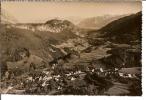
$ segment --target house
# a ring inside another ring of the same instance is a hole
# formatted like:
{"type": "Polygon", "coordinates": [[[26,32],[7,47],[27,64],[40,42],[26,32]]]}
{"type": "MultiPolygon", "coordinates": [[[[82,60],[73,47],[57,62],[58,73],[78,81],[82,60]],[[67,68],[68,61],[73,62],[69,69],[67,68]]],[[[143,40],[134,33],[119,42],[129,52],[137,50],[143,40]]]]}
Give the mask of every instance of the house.
{"type": "Polygon", "coordinates": [[[99,72],[104,72],[103,69],[103,68],[98,69],[101,71],[99,72]]]}

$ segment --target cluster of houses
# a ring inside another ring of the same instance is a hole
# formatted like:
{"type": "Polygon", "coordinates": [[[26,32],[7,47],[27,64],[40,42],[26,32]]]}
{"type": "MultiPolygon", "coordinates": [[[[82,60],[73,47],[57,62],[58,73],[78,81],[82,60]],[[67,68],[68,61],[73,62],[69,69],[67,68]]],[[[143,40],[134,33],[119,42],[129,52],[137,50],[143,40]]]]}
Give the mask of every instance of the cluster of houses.
{"type": "MultiPolygon", "coordinates": [[[[69,81],[73,81],[79,78],[82,79],[80,78],[84,78],[84,77],[87,73],[80,70],[76,71],[70,71],[70,72],[65,74],[65,76],[59,75],[60,74],[56,75],[51,75],[50,72],[46,71],[43,71],[44,74],[45,72],[45,76],[41,76],[33,78],[34,77],[30,77],[25,80],[34,81],[38,78],[39,81],[43,81],[42,83],[42,87],[46,87],[44,86],[49,85],[48,82],[49,81],[53,79],[54,81],[59,83],[59,82],[63,80],[63,78],[65,78],[69,81]]],[[[103,68],[99,68],[97,69],[93,69],[87,70],[91,73],[96,73],[100,76],[103,77],[107,77],[111,75],[116,75],[123,78],[137,78],[136,74],[140,74],[138,73],[134,74],[128,73],[126,73],[122,71],[126,69],[120,69],[116,68],[113,70],[104,70],[103,68]]],[[[59,85],[57,89],[60,90],[63,88],[60,86],[59,85]]]]}
{"type": "MultiPolygon", "coordinates": [[[[86,67],[88,68],[85,70],[92,73],[96,73],[100,76],[104,77],[111,76],[111,75],[120,77],[125,78],[134,78],[139,79],[139,77],[141,74],[141,68],[139,67],[123,68],[120,68],[108,69],[101,67],[97,68],[94,66],[91,68],[86,67]]],[[[85,74],[86,72],[80,70],[76,72],[71,72],[68,74],[67,75],[67,76],[72,75],[77,75],[78,72],[78,76],[80,74],[85,74]]],[[[52,66],[53,70],[57,65],[58,64],[53,64],[52,66]]]]}
{"type": "Polygon", "coordinates": [[[134,67],[130,68],[121,68],[119,71],[119,76],[126,78],[137,78],[137,80],[140,76],[141,78],[141,67],[134,67]]]}
{"type": "MultiPolygon", "coordinates": [[[[140,69],[138,67],[134,67],[132,68],[122,68],[118,69],[120,68],[115,68],[111,70],[112,69],[106,70],[102,69],[104,68],[99,68],[98,71],[96,70],[97,73],[100,77],[100,75],[105,77],[108,76],[113,75],[124,78],[134,78],[138,79],[141,74],[141,72],[140,71],[136,69],[136,68],[140,69]]],[[[94,68],[93,70],[92,68],[92,72],[95,72],[94,68]]]]}

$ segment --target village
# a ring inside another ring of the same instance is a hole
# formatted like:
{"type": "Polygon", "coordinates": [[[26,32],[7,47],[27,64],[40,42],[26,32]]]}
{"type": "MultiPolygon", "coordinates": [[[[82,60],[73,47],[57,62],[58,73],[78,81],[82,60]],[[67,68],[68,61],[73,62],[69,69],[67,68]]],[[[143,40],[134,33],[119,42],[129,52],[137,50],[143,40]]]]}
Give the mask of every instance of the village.
{"type": "MultiPolygon", "coordinates": [[[[51,93],[54,94],[58,91],[61,91],[65,86],[65,84],[69,84],[69,82],[72,82],[76,80],[84,80],[85,77],[89,74],[91,75],[96,74],[97,76],[108,80],[117,81],[116,79],[122,78],[131,79],[140,79],[140,73],[131,73],[130,71],[128,72],[130,73],[123,71],[128,69],[124,68],[118,69],[120,68],[115,68],[111,70],[112,69],[107,70],[99,67],[100,68],[96,68],[92,66],[88,67],[87,67],[86,71],[82,71],[82,69],[79,69],[65,70],[59,65],[54,63],[51,68],[51,69],[48,70],[47,68],[42,70],[42,73],[41,70],[34,70],[28,73],[26,73],[18,77],[14,77],[16,76],[14,75],[9,76],[9,73],[6,72],[6,74],[5,78],[2,82],[6,83],[5,85],[10,82],[12,84],[8,86],[5,87],[9,87],[7,89],[3,90],[4,92],[2,93],[16,93],[20,94],[29,92],[35,93],[43,90],[47,91],[44,93],[48,93],[48,88],[49,89],[50,89],[49,91],[55,91],[51,93]],[[60,67],[62,69],[57,69],[60,67]],[[40,89],[40,90],[37,89],[41,88],[40,89]],[[23,90],[24,89],[26,90],[23,90]]],[[[133,68],[131,69],[135,69],[137,68],[133,68]]]]}

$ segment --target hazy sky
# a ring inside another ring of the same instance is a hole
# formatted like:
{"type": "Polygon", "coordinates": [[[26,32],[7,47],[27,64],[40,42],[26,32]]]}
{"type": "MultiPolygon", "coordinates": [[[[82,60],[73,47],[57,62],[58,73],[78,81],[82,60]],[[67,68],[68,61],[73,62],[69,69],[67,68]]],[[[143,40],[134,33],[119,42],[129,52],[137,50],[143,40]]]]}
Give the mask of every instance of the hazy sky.
{"type": "Polygon", "coordinates": [[[76,2],[68,3],[70,2],[62,3],[56,3],[50,2],[40,3],[20,2],[21,3],[16,2],[10,3],[2,2],[2,9],[3,9],[8,13],[14,17],[20,22],[32,22],[36,20],[44,20],[48,18],[57,17],[69,17],[73,16],[74,17],[84,18],[96,16],[100,16],[110,14],[114,15],[121,14],[119,15],[124,14],[135,13],[141,10],[141,2],[94,2],[82,3],[76,2]]]}

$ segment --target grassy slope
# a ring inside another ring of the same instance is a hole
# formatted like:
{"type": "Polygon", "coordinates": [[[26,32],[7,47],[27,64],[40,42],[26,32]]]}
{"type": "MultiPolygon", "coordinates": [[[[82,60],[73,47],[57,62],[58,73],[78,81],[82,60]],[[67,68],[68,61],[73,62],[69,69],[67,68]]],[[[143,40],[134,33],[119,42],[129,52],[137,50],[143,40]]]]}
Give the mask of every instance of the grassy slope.
{"type": "Polygon", "coordinates": [[[1,28],[1,32],[0,37],[1,37],[0,41],[3,51],[9,50],[17,48],[24,48],[24,47],[30,50],[30,52],[34,54],[43,58],[47,58],[48,60],[49,56],[49,52],[48,48],[50,47],[50,44],[57,44],[61,43],[66,40],[70,38],[74,38],[77,36],[75,35],[69,31],[67,31],[67,30],[61,33],[57,33],[43,32],[39,32],[41,31],[34,32],[26,30],[13,28],[9,29],[1,28]]]}

